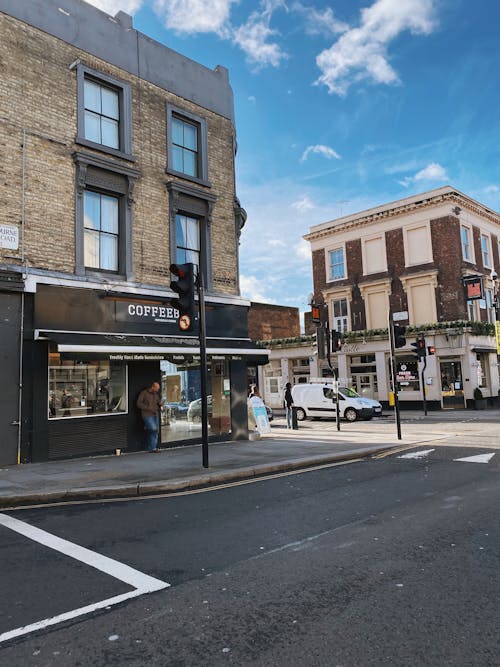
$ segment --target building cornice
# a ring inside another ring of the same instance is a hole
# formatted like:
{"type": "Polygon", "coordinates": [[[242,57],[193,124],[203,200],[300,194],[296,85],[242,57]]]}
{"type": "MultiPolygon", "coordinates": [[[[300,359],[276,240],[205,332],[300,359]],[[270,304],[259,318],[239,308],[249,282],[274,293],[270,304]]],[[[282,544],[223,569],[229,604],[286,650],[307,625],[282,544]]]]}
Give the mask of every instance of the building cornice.
{"type": "MultiPolygon", "coordinates": [[[[407,215],[416,211],[425,210],[446,203],[454,204],[459,209],[463,209],[490,221],[496,225],[500,225],[500,215],[457,190],[450,188],[442,188],[438,190],[430,191],[405,200],[400,200],[387,205],[378,207],[333,220],[315,227],[307,234],[302,237],[309,242],[329,237],[334,233],[342,232],[385,220],[407,215]]],[[[460,211],[450,210],[450,215],[459,215],[460,211]]]]}

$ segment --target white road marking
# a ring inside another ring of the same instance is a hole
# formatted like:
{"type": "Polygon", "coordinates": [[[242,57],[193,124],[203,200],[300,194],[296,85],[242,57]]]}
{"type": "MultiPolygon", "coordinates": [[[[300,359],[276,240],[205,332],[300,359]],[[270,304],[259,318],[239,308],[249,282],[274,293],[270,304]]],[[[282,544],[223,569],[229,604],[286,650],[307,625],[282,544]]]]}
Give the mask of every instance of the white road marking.
{"type": "Polygon", "coordinates": [[[495,452],[489,453],[471,456],[462,458],[454,459],[454,461],[462,462],[479,463],[488,463],[495,454],[495,452]]]}
{"type": "Polygon", "coordinates": [[[429,449],[427,450],[422,450],[415,452],[411,452],[407,454],[400,456],[396,458],[405,459],[416,459],[425,457],[431,453],[435,451],[435,449],[429,449]]]}
{"type": "Polygon", "coordinates": [[[132,591],[73,610],[0,634],[0,643],[77,617],[107,607],[120,603],[128,599],[167,588],[170,584],[145,574],[120,562],[97,553],[51,534],[5,514],[0,514],[0,524],[34,541],[85,564],[113,577],[134,588],[132,591]]]}

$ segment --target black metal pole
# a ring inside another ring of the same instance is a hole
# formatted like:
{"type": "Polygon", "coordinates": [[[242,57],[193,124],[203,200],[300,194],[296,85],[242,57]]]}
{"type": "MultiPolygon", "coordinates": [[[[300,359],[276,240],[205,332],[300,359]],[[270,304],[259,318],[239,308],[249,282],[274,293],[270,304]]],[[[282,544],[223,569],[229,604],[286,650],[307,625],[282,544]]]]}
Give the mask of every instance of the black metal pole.
{"type": "Polygon", "coordinates": [[[424,362],[423,367],[421,371],[421,375],[422,391],[423,399],[424,415],[427,416],[427,411],[426,392],[425,381],[424,372],[426,368],[426,357],[424,357],[424,362]]]}
{"type": "Polygon", "coordinates": [[[199,311],[199,334],[200,350],[201,398],[201,415],[202,437],[202,461],[204,469],[209,467],[208,444],[208,399],[207,401],[208,387],[207,354],[206,349],[206,325],[205,312],[204,289],[204,278],[202,268],[200,265],[197,283],[198,289],[199,311]]]}
{"type": "Polygon", "coordinates": [[[399,440],[402,440],[398,394],[396,382],[395,361],[395,355],[394,332],[391,312],[389,312],[389,327],[390,355],[391,366],[392,384],[394,396],[395,419],[397,430],[397,436],[399,440]]]}
{"type": "MultiPolygon", "coordinates": [[[[327,360],[331,371],[332,371],[334,383],[333,384],[335,389],[335,384],[337,385],[336,408],[336,423],[337,431],[340,431],[340,416],[339,405],[338,382],[338,373],[336,373],[331,361],[331,351],[330,349],[332,342],[330,335],[327,335],[327,360]]],[[[327,328],[330,334],[328,327],[327,328]]]]}

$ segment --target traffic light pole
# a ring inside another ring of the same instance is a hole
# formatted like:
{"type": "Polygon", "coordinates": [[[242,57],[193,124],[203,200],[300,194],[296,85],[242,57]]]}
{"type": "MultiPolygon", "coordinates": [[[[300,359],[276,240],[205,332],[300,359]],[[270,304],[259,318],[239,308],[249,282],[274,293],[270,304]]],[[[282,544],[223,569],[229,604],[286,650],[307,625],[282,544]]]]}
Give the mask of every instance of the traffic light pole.
{"type": "Polygon", "coordinates": [[[332,364],[331,359],[331,345],[332,343],[330,334],[327,337],[327,360],[334,379],[334,390],[336,388],[336,425],[337,431],[340,431],[340,419],[339,396],[339,387],[338,374],[332,364]]]}
{"type": "Polygon", "coordinates": [[[392,317],[392,313],[389,311],[389,331],[390,351],[391,369],[392,383],[394,395],[395,418],[397,430],[397,436],[400,441],[402,439],[401,432],[400,414],[398,392],[396,383],[395,360],[395,348],[394,333],[392,317]]]}
{"type": "Polygon", "coordinates": [[[199,304],[199,327],[200,359],[201,401],[202,450],[202,463],[204,468],[209,468],[208,443],[208,401],[207,397],[208,387],[207,357],[206,346],[206,320],[205,316],[204,285],[204,278],[201,265],[199,269],[197,283],[197,288],[199,304]]]}
{"type": "Polygon", "coordinates": [[[426,393],[425,378],[424,374],[426,367],[426,361],[427,357],[425,355],[424,357],[424,363],[421,372],[421,379],[422,389],[423,399],[424,415],[427,416],[427,410],[426,393]]]}

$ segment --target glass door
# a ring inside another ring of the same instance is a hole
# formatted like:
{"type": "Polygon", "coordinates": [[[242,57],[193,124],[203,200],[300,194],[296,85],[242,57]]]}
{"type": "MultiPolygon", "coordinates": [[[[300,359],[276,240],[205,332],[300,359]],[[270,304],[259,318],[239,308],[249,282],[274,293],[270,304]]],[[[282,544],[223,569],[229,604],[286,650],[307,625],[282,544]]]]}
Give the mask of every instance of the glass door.
{"type": "Polygon", "coordinates": [[[462,377],[461,364],[459,360],[440,361],[440,369],[442,400],[442,405],[443,409],[460,409],[465,408],[465,403],[462,377]]]}

